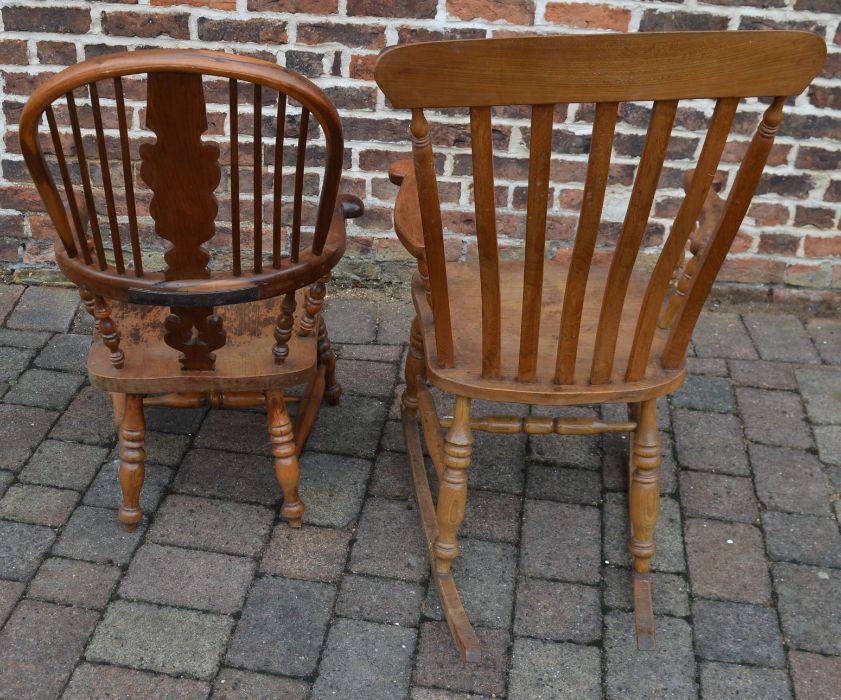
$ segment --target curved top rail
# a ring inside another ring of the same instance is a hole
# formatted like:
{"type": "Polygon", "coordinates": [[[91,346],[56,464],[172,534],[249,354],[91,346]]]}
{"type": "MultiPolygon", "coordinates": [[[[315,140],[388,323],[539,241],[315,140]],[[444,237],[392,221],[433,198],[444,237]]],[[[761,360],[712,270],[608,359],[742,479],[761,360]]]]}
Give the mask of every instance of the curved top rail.
{"type": "Polygon", "coordinates": [[[395,108],[436,108],[522,104],[561,103],[794,95],[801,93],[820,69],[826,54],[825,42],[814,34],[798,31],[714,31],[529,37],[429,42],[391,47],[381,53],[374,72],[377,82],[395,108]]]}

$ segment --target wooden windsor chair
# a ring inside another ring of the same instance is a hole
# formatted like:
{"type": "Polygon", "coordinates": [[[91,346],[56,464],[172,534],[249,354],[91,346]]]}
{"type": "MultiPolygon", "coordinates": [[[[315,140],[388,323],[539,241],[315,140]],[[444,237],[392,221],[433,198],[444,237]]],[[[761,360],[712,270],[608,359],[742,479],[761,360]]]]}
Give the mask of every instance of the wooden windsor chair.
{"type": "Polygon", "coordinates": [[[143,517],[139,502],[144,476],[144,405],[238,407],[266,406],[276,474],[283,492],[281,517],[299,527],[305,507],[299,496],[299,456],[325,395],[334,404],[342,393],[335,377],[335,358],[321,311],[329,274],[345,249],[345,219],[362,215],[363,205],[355,196],[338,196],[343,156],[343,137],[338,114],[326,95],[305,77],[264,61],[213,51],[155,49],[106,56],[84,62],[57,73],[34,92],[20,117],[20,140],[25,161],[57,233],[56,260],[63,273],[78,286],[83,301],[96,323],[87,363],[91,384],[112,394],[120,445],[121,520],[130,531],[143,517]],[[297,134],[295,150],[284,148],[288,123],[297,134]],[[303,385],[301,397],[284,396],[285,387],[303,385]],[[286,405],[299,401],[294,430],[286,405]],[[264,212],[271,231],[264,255],[264,212]],[[324,164],[320,187],[311,167],[324,164]],[[308,147],[308,138],[321,131],[324,140],[308,147]],[[216,228],[220,209],[231,227],[216,228]],[[285,183],[284,164],[294,170],[285,183]],[[38,133],[44,114],[48,129],[38,133]],[[144,124],[154,137],[134,126],[144,124]]]}
{"type": "Polygon", "coordinates": [[[585,435],[620,431],[633,433],[629,469],[630,552],[633,563],[633,594],[638,648],[654,648],[655,636],[649,563],[656,550],[652,535],[658,516],[661,445],[656,416],[656,399],[677,389],[685,378],[685,357],[694,325],[750,203],[781,120],[786,97],[801,93],[818,71],[826,53],[822,39],[802,32],[700,32],[626,35],[591,35],[451,41],[391,47],[380,54],[375,72],[377,82],[395,109],[411,109],[412,160],[393,164],[389,177],[400,186],[393,214],[397,235],[419,264],[411,289],[417,315],[411,329],[402,403],[404,433],[414,486],[441,604],[459,650],[469,662],[480,659],[479,642],[463,608],[450,567],[459,550],[457,535],[465,510],[473,432],[585,435]],[[425,109],[468,108],[478,262],[451,262],[446,259],[435,159],[425,109]],[[555,104],[595,103],[582,200],[570,262],[544,261],[555,104]],[[524,262],[500,260],[495,192],[492,107],[531,106],[524,262]],[[653,267],[637,264],[680,100],[698,98],[716,100],[697,163],[669,235],[653,267]],[[638,163],[621,230],[613,252],[596,251],[620,102],[653,101],[644,147],[638,163]],[[771,97],[723,204],[710,189],[742,97],[771,97]],[[617,422],[581,417],[471,415],[472,399],[546,406],[625,402],[629,419],[617,422]],[[455,395],[454,416],[439,419],[428,384],[455,395]],[[417,414],[438,480],[437,503],[433,502],[419,436],[417,414]],[[684,250],[691,233],[693,255],[684,266],[684,250]]]}

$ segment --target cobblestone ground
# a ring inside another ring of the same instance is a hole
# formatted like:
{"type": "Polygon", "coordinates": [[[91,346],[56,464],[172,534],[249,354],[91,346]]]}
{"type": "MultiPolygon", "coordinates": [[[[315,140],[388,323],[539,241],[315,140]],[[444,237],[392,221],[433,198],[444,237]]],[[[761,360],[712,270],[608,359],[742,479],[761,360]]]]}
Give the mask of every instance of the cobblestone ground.
{"type": "Polygon", "coordinates": [[[427,561],[410,492],[397,412],[408,305],[344,298],[333,299],[327,312],[346,394],[340,408],[324,408],[302,462],[305,528],[293,532],[277,518],[279,494],[269,457],[264,418],[258,411],[148,410],[148,467],[142,502],[148,516],[134,534],[126,534],[115,520],[118,492],[111,413],[104,396],[87,385],[83,369],[89,329],[72,290],[6,286],[0,297],[0,586],[0,698],[371,698],[427,700],[486,697],[536,698],[840,698],[841,678],[841,319],[802,322],[792,315],[706,313],[697,331],[686,387],[659,406],[664,438],[661,516],[654,578],[659,650],[641,654],[634,649],[626,537],[626,440],[614,435],[597,439],[478,435],[458,578],[487,655],[479,667],[466,667],[456,656],[427,574],[427,561]]]}

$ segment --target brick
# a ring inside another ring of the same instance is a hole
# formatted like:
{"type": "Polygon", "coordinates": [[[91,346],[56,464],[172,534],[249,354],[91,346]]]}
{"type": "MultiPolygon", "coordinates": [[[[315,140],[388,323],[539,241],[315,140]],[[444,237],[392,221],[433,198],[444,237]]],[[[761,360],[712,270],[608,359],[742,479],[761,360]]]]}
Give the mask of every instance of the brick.
{"type": "Polygon", "coordinates": [[[737,314],[723,313],[702,314],[696,325],[693,337],[693,345],[699,357],[721,357],[735,359],[757,359],[757,354],[737,314]]]}
{"type": "Polygon", "coordinates": [[[106,445],[113,444],[116,440],[116,433],[114,425],[111,404],[107,394],[90,386],[86,386],[77,395],[62,415],[51,432],[50,437],[54,439],[80,442],[91,445],[106,445]]]}
{"type": "Polygon", "coordinates": [[[791,700],[788,678],[784,670],[760,668],[731,664],[705,662],[700,665],[700,678],[703,697],[712,700],[723,700],[736,697],[746,700],[791,700]]]}
{"type": "Polygon", "coordinates": [[[678,409],[674,412],[675,432],[675,439],[678,461],[682,467],[737,475],[744,475],[749,473],[747,460],[744,449],[741,424],[737,416],[730,414],[716,414],[678,409]]]}
{"type": "Polygon", "coordinates": [[[5,64],[18,64],[25,65],[29,63],[27,48],[27,41],[18,39],[0,40],[0,63],[5,64]]]}
{"type": "Polygon", "coordinates": [[[742,387],[737,390],[737,398],[745,426],[745,435],[752,441],[761,443],[799,448],[803,449],[811,447],[813,443],[810,433],[804,419],[804,413],[798,396],[793,392],[774,391],[742,387]]]}
{"type": "Polygon", "coordinates": [[[754,314],[745,314],[744,322],[757,348],[762,359],[774,361],[799,362],[818,362],[818,357],[811,340],[799,320],[795,316],[778,314],[754,314]]]}
{"type": "MultiPolygon", "coordinates": [[[[452,572],[458,586],[467,615],[474,624],[486,627],[504,628],[509,625],[513,606],[516,560],[516,550],[509,545],[459,538],[460,555],[452,563],[452,572]]],[[[424,609],[425,616],[432,619],[444,619],[436,588],[430,585],[424,609]]]]}
{"type": "Polygon", "coordinates": [[[836,368],[822,367],[820,368],[798,368],[795,372],[801,395],[804,399],[808,417],[815,423],[841,423],[841,377],[841,372],[836,368]]]}
{"type": "Polygon", "coordinates": [[[697,654],[703,659],[778,668],[785,667],[785,657],[778,619],[775,610],[769,607],[705,600],[696,600],[693,606],[693,619],[697,654]]]}
{"type": "Polygon", "coordinates": [[[78,494],[72,491],[55,489],[32,485],[23,484],[10,487],[0,502],[0,517],[13,520],[52,527],[60,527],[68,518],[78,500],[78,494]]]}
{"type": "Polygon", "coordinates": [[[9,403],[43,407],[61,410],[67,406],[84,381],[81,376],[60,372],[38,369],[30,369],[19,376],[17,380],[4,397],[4,401],[9,403]]]}
{"type": "Polygon", "coordinates": [[[87,648],[85,656],[88,661],[103,662],[174,675],[184,674],[203,680],[210,680],[215,674],[233,623],[231,619],[225,616],[124,601],[115,601],[108,607],[87,648]]]}
{"type": "Polygon", "coordinates": [[[779,447],[773,447],[750,443],[749,448],[757,495],[766,508],[791,512],[818,515],[829,515],[829,497],[820,463],[815,456],[805,451],[779,447]]]}
{"type": "Polygon", "coordinates": [[[219,700],[248,700],[252,698],[282,698],[286,700],[305,700],[309,697],[310,687],[306,682],[294,679],[249,672],[228,668],[222,668],[219,673],[214,684],[213,697],[219,700]]]}
{"type": "Polygon", "coordinates": [[[338,620],[330,629],[312,696],[314,700],[335,697],[339,695],[385,700],[406,695],[408,691],[410,670],[416,634],[413,630],[356,620],[338,620]]]}
{"type": "Polygon", "coordinates": [[[0,635],[0,696],[21,698],[26,697],[38,698],[57,697],[70,675],[98,618],[98,613],[93,611],[64,607],[38,601],[25,600],[19,604],[0,635]]]}
{"type": "Polygon", "coordinates": [[[748,523],[757,522],[759,517],[756,500],[753,491],[753,482],[748,478],[736,477],[698,472],[685,471],[680,474],[681,498],[686,515],[690,517],[701,517],[748,523]]]}
{"type": "Polygon", "coordinates": [[[766,537],[767,548],[771,559],[793,561],[799,563],[826,566],[841,567],[841,534],[838,529],[838,523],[832,518],[824,518],[812,516],[775,512],[765,512],[762,519],[766,537]]]}
{"type": "Polygon", "coordinates": [[[199,17],[197,27],[198,39],[205,41],[221,41],[245,43],[276,44],[285,43],[287,39],[286,22],[264,18],[237,21],[229,18],[223,19],[216,19],[199,17]]]}
{"type": "Polygon", "coordinates": [[[597,648],[568,644],[561,644],[531,639],[516,639],[513,647],[509,697],[515,700],[544,697],[578,699],[592,698],[597,700],[602,697],[600,684],[601,666],[600,652],[597,648]]]}
{"type": "Polygon", "coordinates": [[[568,641],[585,644],[599,640],[601,636],[601,607],[599,590],[595,587],[527,578],[522,578],[518,584],[514,634],[558,641],[568,641]]]}
{"type": "MultiPolygon", "coordinates": [[[[792,256],[796,254],[800,244],[800,237],[788,234],[760,233],[759,242],[757,249],[758,253],[766,255],[783,255],[792,256]]],[[[802,222],[798,224],[796,219],[796,225],[802,225],[802,222]]],[[[801,208],[798,207],[798,214],[801,208]]]]}
{"type": "MultiPolygon", "coordinates": [[[[37,54],[39,62],[43,64],[69,65],[77,61],[77,54],[76,45],[70,42],[52,41],[39,41],[37,44],[37,54]]],[[[25,64],[29,61],[21,61],[25,64]]]]}
{"type": "Polygon", "coordinates": [[[91,338],[85,335],[69,334],[58,334],[52,337],[36,358],[34,364],[40,368],[82,373],[86,372],[86,356],[91,343],[91,338]]]}
{"type": "Polygon", "coordinates": [[[5,621],[14,608],[25,587],[22,583],[10,581],[0,580],[0,627],[5,621]]]}
{"type": "Polygon", "coordinates": [[[343,577],[336,605],[336,614],[345,617],[408,627],[417,626],[424,597],[422,586],[414,583],[378,577],[357,576],[352,574],[348,574],[343,577]]]}
{"type": "MultiPolygon", "coordinates": [[[[683,543],[679,509],[676,501],[669,497],[661,496],[659,517],[654,532],[654,539],[656,547],[656,553],[651,561],[652,569],[659,571],[683,572],[686,568],[683,552],[683,543]]],[[[623,493],[606,494],[603,511],[604,523],[604,557],[611,565],[630,565],[630,556],[628,552],[629,530],[627,496],[623,493]]]]}
{"type": "Polygon", "coordinates": [[[782,225],[787,223],[789,219],[789,209],[784,205],[759,202],[752,204],[747,215],[754,219],[758,226],[769,226],[782,225]]]}
{"type": "Polygon", "coordinates": [[[632,696],[666,698],[682,698],[697,697],[696,674],[691,629],[684,620],[664,616],[656,619],[657,633],[657,645],[655,650],[644,655],[629,653],[634,645],[634,613],[610,612],[606,618],[604,649],[606,660],[606,688],[608,697],[615,698],[632,696]]]}
{"type": "Polygon", "coordinates": [[[349,567],[354,573],[388,576],[413,581],[421,581],[426,577],[428,565],[425,546],[414,504],[394,501],[378,498],[369,498],[366,503],[359,522],[356,539],[351,552],[349,567]]]}
{"type": "Polygon", "coordinates": [[[316,668],[323,638],[329,621],[335,590],[332,586],[315,582],[295,581],[281,578],[267,577],[255,582],[250,592],[226,656],[227,662],[235,666],[253,670],[302,677],[310,675],[316,668]]]}
{"type": "Polygon", "coordinates": [[[686,520],[686,546],[693,593],[698,596],[763,605],[770,604],[770,586],[761,533],[758,529],[750,525],[725,523],[711,520],[690,519],[686,520]]]}
{"type": "Polygon", "coordinates": [[[347,12],[349,16],[368,16],[377,18],[392,17],[404,17],[416,19],[432,19],[436,16],[437,0],[399,0],[395,1],[379,0],[347,0],[347,12]]]}
{"type": "Polygon", "coordinates": [[[545,10],[545,19],[553,23],[573,27],[587,29],[608,29],[616,31],[626,31],[631,17],[631,11],[606,5],[593,5],[574,3],[548,3],[545,10]]]}
{"type": "Polygon", "coordinates": [[[790,648],[838,656],[841,652],[841,612],[837,604],[841,591],[841,573],[836,570],[784,563],[773,565],[774,586],[778,597],[778,609],[785,639],[790,648]]]}
{"type": "Polygon", "coordinates": [[[2,8],[3,25],[6,31],[42,32],[54,32],[78,34],[84,34],[90,29],[91,25],[90,11],[85,8],[61,7],[7,7],[2,8]]]}
{"type": "Polygon", "coordinates": [[[132,669],[84,663],[76,668],[62,696],[66,700],[104,700],[121,696],[140,697],[170,697],[182,700],[203,700],[209,694],[209,683],[185,678],[175,678],[132,669]]]}
{"type": "Polygon", "coordinates": [[[336,12],[338,7],[338,0],[248,0],[247,7],[249,11],[270,12],[295,12],[309,14],[332,14],[336,12]]]}
{"type": "Polygon", "coordinates": [[[526,500],[521,546],[521,572],[528,576],[560,579],[571,582],[596,583],[600,580],[600,527],[598,510],[590,507],[544,501],[526,500]]]}
{"type": "Polygon", "coordinates": [[[108,35],[147,38],[153,38],[167,36],[173,39],[189,39],[189,15],[185,13],[175,13],[171,14],[136,12],[116,12],[108,11],[103,13],[101,19],[103,32],[108,35]]]}
{"type": "Polygon", "coordinates": [[[55,538],[55,532],[49,528],[45,527],[7,521],[0,521],[0,578],[18,581],[27,581],[35,572],[39,565],[40,561],[49,549],[55,538]]]}
{"type": "Polygon", "coordinates": [[[841,696],[841,657],[827,657],[799,651],[789,651],[789,659],[795,693],[798,700],[808,700],[808,698],[824,698],[835,700],[841,696]]]}
{"type": "Polygon", "coordinates": [[[301,529],[293,529],[284,523],[275,528],[272,538],[261,562],[260,569],[264,573],[308,580],[335,582],[340,579],[344,567],[351,535],[347,531],[309,526],[301,529]]]}
{"type": "MultiPolygon", "coordinates": [[[[676,617],[688,617],[690,613],[689,602],[689,583],[686,577],[682,575],[654,571],[651,575],[652,580],[653,604],[655,615],[668,615],[676,617]]],[[[629,569],[609,566],[604,569],[603,577],[605,582],[604,603],[606,607],[624,610],[633,610],[631,573],[629,569]]]]}
{"type": "Polygon", "coordinates": [[[722,30],[727,28],[729,22],[727,17],[703,13],[681,12],[683,11],[660,12],[653,10],[645,10],[640,23],[639,31],[685,31],[708,30],[722,30]]]}
{"type": "Polygon", "coordinates": [[[145,530],[145,523],[141,522],[133,532],[127,532],[117,518],[116,512],[107,509],[95,508],[83,505],[76,509],[53,548],[52,552],[57,555],[89,561],[122,565],[128,563],[145,530]]]}
{"type": "Polygon", "coordinates": [[[796,167],[812,170],[825,170],[836,171],[841,164],[841,152],[803,145],[799,150],[796,162],[796,167]]]}
{"type": "Polygon", "coordinates": [[[377,26],[341,24],[337,25],[328,22],[316,23],[302,23],[298,27],[297,42],[307,45],[332,44],[340,44],[352,48],[380,49],[385,47],[385,36],[382,28],[377,26]]]}
{"type": "Polygon", "coordinates": [[[461,2],[454,2],[454,0],[448,0],[447,5],[448,14],[465,20],[480,19],[491,21],[503,20],[513,24],[529,25],[533,23],[534,13],[534,5],[533,0],[515,0],[508,2],[501,0],[468,0],[461,2]]]}
{"type": "Polygon", "coordinates": [[[791,364],[765,361],[749,361],[733,360],[729,362],[730,372],[733,382],[737,384],[765,389],[796,389],[797,385],[794,374],[794,368],[791,364]]]}
{"type": "Polygon", "coordinates": [[[51,440],[47,440],[41,443],[20,474],[20,481],[82,491],[88,486],[108,454],[105,448],[51,440]]]}
{"type": "Polygon", "coordinates": [[[153,542],[248,556],[258,556],[269,536],[273,517],[272,511],[261,506],[244,504],[178,495],[169,495],[156,514],[148,539],[153,542]]]}
{"type": "Polygon", "coordinates": [[[57,332],[66,332],[69,328],[79,302],[78,293],[74,290],[45,287],[28,287],[20,298],[14,310],[7,320],[7,327],[26,330],[43,330],[57,332]]]}
{"type": "Polygon", "coordinates": [[[412,680],[415,684],[437,687],[467,693],[471,692],[483,695],[501,695],[504,691],[504,678],[508,663],[509,633],[504,630],[488,630],[481,628],[475,629],[483,652],[480,662],[472,664],[464,663],[452,640],[446,622],[426,622],[421,627],[414,672],[412,680]]]}
{"type": "MultiPolygon", "coordinates": [[[[200,7],[205,7],[213,9],[226,9],[231,10],[235,9],[236,4],[236,0],[151,0],[150,4],[153,6],[162,6],[185,5],[200,7]]],[[[132,2],[135,0],[128,0],[127,1],[132,2]]]]}
{"type": "MultiPolygon", "coordinates": [[[[838,236],[828,237],[809,236],[807,235],[804,240],[804,254],[808,257],[819,258],[841,256],[841,240],[838,236]]],[[[828,220],[828,228],[832,226],[832,219],[828,220]]]]}

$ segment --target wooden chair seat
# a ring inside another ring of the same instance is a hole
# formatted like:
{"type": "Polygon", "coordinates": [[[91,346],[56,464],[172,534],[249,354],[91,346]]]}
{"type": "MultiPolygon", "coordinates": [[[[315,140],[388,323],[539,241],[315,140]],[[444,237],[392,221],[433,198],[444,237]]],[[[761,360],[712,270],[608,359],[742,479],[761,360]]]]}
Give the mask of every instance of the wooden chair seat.
{"type": "Polygon", "coordinates": [[[453,341],[457,349],[456,368],[442,369],[437,361],[434,322],[421,276],[416,273],[413,280],[413,298],[419,317],[425,347],[428,379],[440,389],[472,398],[509,402],[567,405],[602,402],[636,402],[663,395],[675,389],[684,381],[685,369],[663,369],[660,356],[668,331],[656,332],[646,376],[637,382],[624,382],[623,373],[628,361],[636,323],[648,280],[648,273],[635,272],[631,277],[621,319],[612,380],[610,384],[592,385],[588,382],[603,292],[608,277],[608,265],[593,265],[590,270],[584,301],[574,385],[564,385],[553,382],[568,265],[552,261],[545,263],[536,382],[523,383],[516,380],[523,292],[523,268],[521,262],[509,261],[499,263],[500,288],[504,290],[500,310],[502,367],[500,380],[490,380],[482,376],[482,304],[479,263],[448,263],[447,272],[451,304],[459,310],[459,321],[453,325],[453,341]]]}
{"type": "MultiPolygon", "coordinates": [[[[215,369],[211,371],[186,371],[181,368],[178,356],[164,340],[162,330],[169,311],[166,307],[113,303],[112,316],[121,332],[121,345],[125,353],[125,362],[120,370],[113,366],[108,348],[95,337],[90,350],[87,363],[90,380],[94,386],[109,392],[147,394],[170,392],[262,391],[304,383],[315,371],[317,363],[317,334],[313,333],[303,337],[293,331],[288,343],[289,354],[284,364],[277,364],[272,354],[275,324],[281,309],[282,296],[271,299],[217,308],[226,333],[226,344],[216,351],[215,369]]],[[[296,324],[304,305],[305,290],[298,290],[296,324]]]]}

